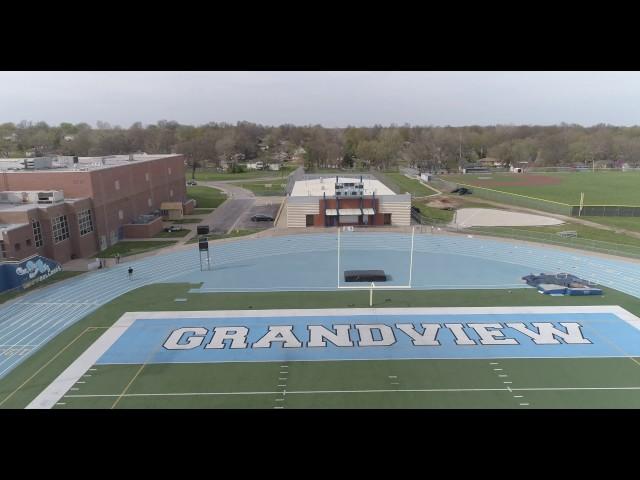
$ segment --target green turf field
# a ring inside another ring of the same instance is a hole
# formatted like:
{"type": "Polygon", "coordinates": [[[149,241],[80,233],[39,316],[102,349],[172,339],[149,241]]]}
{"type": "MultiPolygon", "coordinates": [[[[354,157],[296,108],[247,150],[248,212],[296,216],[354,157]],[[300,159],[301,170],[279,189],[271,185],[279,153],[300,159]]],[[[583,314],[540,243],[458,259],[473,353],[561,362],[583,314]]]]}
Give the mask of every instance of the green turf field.
{"type": "MultiPolygon", "coordinates": [[[[640,360],[633,358],[610,358],[606,359],[549,359],[451,360],[385,360],[195,364],[95,365],[61,401],[57,408],[434,408],[636,408],[640,406],[640,360]]],[[[368,291],[248,293],[189,294],[189,284],[158,284],[137,289],[104,306],[63,332],[0,381],[0,408],[23,408],[83,352],[125,312],[198,310],[368,307],[368,291]],[[174,302],[176,297],[185,298],[186,302],[174,302]]],[[[538,294],[534,289],[517,289],[510,292],[502,290],[381,291],[375,293],[374,307],[382,307],[597,305],[618,305],[640,316],[640,302],[635,298],[606,288],[604,297],[552,297],[538,294]]]]}
{"type": "Polygon", "coordinates": [[[501,173],[485,174],[448,175],[442,176],[445,180],[494,189],[499,191],[524,195],[536,198],[573,205],[579,205],[581,191],[585,194],[584,205],[640,205],[640,172],[580,172],[578,173],[543,173],[521,174],[501,173]],[[508,185],[508,183],[525,181],[531,175],[557,179],[559,183],[548,185],[508,185]],[[502,182],[506,185],[490,186],[491,182],[502,182]]]}
{"type": "Polygon", "coordinates": [[[70,392],[56,408],[284,408],[563,408],[636,408],[640,406],[639,365],[628,359],[608,358],[601,359],[502,359],[498,361],[480,360],[416,360],[329,362],[285,362],[206,364],[96,365],[78,391],[70,392]],[[595,386],[601,390],[584,390],[595,386]],[[500,375],[493,368],[500,368],[500,375]]]}

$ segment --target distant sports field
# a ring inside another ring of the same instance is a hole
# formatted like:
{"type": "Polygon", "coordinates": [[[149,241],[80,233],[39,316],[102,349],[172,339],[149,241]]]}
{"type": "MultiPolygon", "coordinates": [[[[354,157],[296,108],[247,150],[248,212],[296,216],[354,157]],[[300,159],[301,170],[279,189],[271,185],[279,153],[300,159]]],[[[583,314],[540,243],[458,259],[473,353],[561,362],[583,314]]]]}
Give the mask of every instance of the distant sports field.
{"type": "Polygon", "coordinates": [[[579,205],[581,191],[585,194],[584,205],[640,205],[640,172],[573,172],[571,173],[528,173],[522,174],[500,173],[486,173],[442,176],[446,180],[511,193],[572,205],[579,205]]]}
{"type": "Polygon", "coordinates": [[[160,311],[166,320],[144,320],[145,315],[121,331],[111,329],[118,337],[98,360],[88,359],[73,379],[61,390],[53,408],[546,408],[636,408],[640,405],[639,356],[632,352],[639,329],[611,315],[599,313],[565,314],[567,308],[596,308],[600,305],[619,305],[635,315],[640,314],[637,299],[606,288],[604,297],[552,297],[538,294],[534,289],[442,291],[375,291],[374,304],[380,312],[361,317],[327,311],[327,317],[320,311],[302,325],[321,325],[340,334],[340,325],[350,325],[349,336],[327,337],[324,345],[310,346],[303,329],[293,330],[302,341],[299,346],[286,343],[297,341],[286,329],[271,333],[268,348],[257,349],[257,342],[272,325],[299,324],[301,318],[283,316],[242,321],[242,317],[262,317],[261,309],[348,309],[368,307],[368,291],[310,292],[216,293],[188,293],[193,284],[148,285],[121,296],[69,328],[4,378],[0,392],[0,408],[24,408],[92,348],[125,312],[160,311]],[[431,336],[417,320],[402,316],[404,307],[452,307],[514,307],[513,314],[454,315],[441,322],[440,334],[431,336]],[[208,350],[214,325],[223,325],[229,336],[218,350],[208,350]],[[230,344],[239,324],[249,325],[248,346],[230,344]],[[518,306],[551,307],[550,313],[522,313],[518,306]],[[194,317],[192,310],[216,311],[219,320],[194,317]],[[536,339],[552,323],[561,336],[536,339]],[[507,322],[526,322],[527,336],[515,331],[516,323],[508,331],[507,322]],[[393,328],[396,342],[385,345],[384,340],[393,328]],[[243,310],[242,316],[225,314],[226,310],[243,310]],[[208,334],[191,330],[195,327],[207,329],[208,334]],[[420,358],[408,358],[420,351],[420,358]]]}

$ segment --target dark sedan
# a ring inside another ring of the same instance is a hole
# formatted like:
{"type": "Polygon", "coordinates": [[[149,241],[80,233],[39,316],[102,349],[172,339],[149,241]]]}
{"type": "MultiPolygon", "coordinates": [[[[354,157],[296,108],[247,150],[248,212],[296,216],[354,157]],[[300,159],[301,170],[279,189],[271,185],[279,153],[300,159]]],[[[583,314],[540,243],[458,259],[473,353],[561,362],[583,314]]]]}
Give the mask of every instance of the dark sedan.
{"type": "Polygon", "coordinates": [[[275,219],[271,216],[262,214],[257,214],[253,216],[252,215],[251,220],[254,222],[262,222],[260,221],[273,222],[274,220],[275,219]]]}

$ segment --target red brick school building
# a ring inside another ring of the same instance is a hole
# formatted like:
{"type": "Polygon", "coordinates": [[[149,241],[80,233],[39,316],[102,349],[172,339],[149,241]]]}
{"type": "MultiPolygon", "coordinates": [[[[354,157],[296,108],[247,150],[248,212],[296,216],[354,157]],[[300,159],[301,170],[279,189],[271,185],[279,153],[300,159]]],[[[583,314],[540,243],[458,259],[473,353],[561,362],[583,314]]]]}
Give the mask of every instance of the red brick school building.
{"type": "Polygon", "coordinates": [[[36,253],[63,263],[75,258],[89,257],[127,237],[150,236],[162,229],[162,215],[168,215],[166,208],[176,209],[182,206],[183,213],[191,213],[193,202],[187,200],[184,159],[181,155],[155,155],[138,154],[101,157],[56,157],[29,159],[0,159],[0,257],[4,259],[20,260],[36,253]]]}

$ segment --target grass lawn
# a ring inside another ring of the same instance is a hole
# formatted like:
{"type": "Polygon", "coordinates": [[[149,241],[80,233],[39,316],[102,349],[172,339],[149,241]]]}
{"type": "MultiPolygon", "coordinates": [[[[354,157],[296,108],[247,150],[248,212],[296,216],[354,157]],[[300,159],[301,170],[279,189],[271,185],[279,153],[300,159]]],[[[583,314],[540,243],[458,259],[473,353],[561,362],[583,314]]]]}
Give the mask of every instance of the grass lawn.
{"type": "Polygon", "coordinates": [[[427,219],[438,222],[447,223],[452,222],[455,212],[427,206],[425,203],[418,201],[414,200],[411,205],[420,209],[421,215],[427,219]]]}
{"type": "Polygon", "coordinates": [[[111,258],[118,254],[122,257],[139,254],[144,252],[162,248],[173,245],[177,242],[173,241],[120,241],[115,245],[110,247],[95,255],[93,258],[111,258]]]}
{"type": "Polygon", "coordinates": [[[202,222],[202,218],[196,217],[186,217],[181,219],[175,220],[171,220],[172,223],[177,224],[194,224],[202,222]]]}
{"type": "Polygon", "coordinates": [[[411,179],[400,173],[389,172],[387,173],[380,174],[389,181],[389,186],[397,193],[409,193],[415,197],[420,197],[432,195],[437,193],[436,191],[424,185],[417,180],[411,179]]]}
{"type": "Polygon", "coordinates": [[[640,172],[580,172],[578,173],[552,173],[510,174],[506,173],[492,174],[445,175],[441,178],[445,180],[490,188],[496,190],[523,195],[574,205],[580,204],[580,193],[585,192],[584,205],[640,205],[640,172]],[[532,175],[549,177],[559,180],[559,183],[548,185],[508,185],[509,183],[526,181],[527,175],[532,175]],[[490,183],[495,181],[504,182],[505,185],[491,187],[490,183]],[[484,180],[479,177],[491,177],[491,180],[484,180]]]}
{"type": "Polygon", "coordinates": [[[286,181],[275,180],[262,183],[240,183],[236,185],[251,191],[256,195],[259,196],[284,196],[285,194],[286,181]]]}
{"type": "Polygon", "coordinates": [[[155,238],[181,238],[189,234],[191,230],[189,229],[183,229],[179,231],[169,232],[162,231],[156,235],[155,234],[155,238]]]}
{"type": "Polygon", "coordinates": [[[0,294],[0,304],[4,303],[9,300],[19,297],[39,288],[45,287],[56,283],[66,279],[74,277],[81,274],[86,272],[68,271],[60,271],[47,279],[40,282],[30,288],[23,290],[16,290],[0,294]]]}
{"type": "MultiPolygon", "coordinates": [[[[265,170],[253,170],[240,173],[223,173],[213,170],[201,169],[196,171],[195,178],[198,181],[225,181],[251,179],[266,177],[275,177],[280,176],[284,178],[288,176],[296,167],[284,166],[279,171],[265,170]]],[[[190,174],[186,175],[190,180],[191,178],[190,174]]]]}
{"type": "MultiPolygon", "coordinates": [[[[287,362],[289,382],[286,391],[325,390],[337,393],[287,396],[287,408],[379,407],[384,408],[423,407],[449,408],[518,407],[485,360],[364,360],[352,361],[287,362]],[[394,392],[389,382],[393,375],[404,389],[495,388],[498,383],[503,390],[490,392],[418,391],[394,392]],[[374,389],[382,390],[365,395],[341,390],[374,389]]],[[[368,291],[229,293],[187,293],[195,284],[155,284],[134,290],[103,306],[62,332],[7,375],[0,383],[0,408],[23,408],[98,338],[124,313],[130,311],[157,311],[298,308],[335,308],[368,307],[368,291]],[[185,298],[186,302],[175,302],[174,298],[185,298]]],[[[98,365],[77,393],[110,395],[106,397],[78,398],[65,397],[63,408],[111,408],[128,385],[127,394],[202,392],[271,392],[278,381],[281,362],[252,362],[247,363],[191,364],[105,365],[98,365]]],[[[538,294],[535,289],[491,290],[386,291],[374,294],[374,306],[379,308],[422,307],[619,305],[640,316],[640,303],[636,298],[605,288],[603,297],[554,297],[538,294]]],[[[500,366],[514,378],[514,389],[523,386],[570,386],[636,385],[638,366],[628,358],[586,359],[500,359],[500,366]]],[[[240,395],[213,396],[127,396],[116,403],[119,408],[189,408],[246,407],[273,408],[275,395],[240,395]]],[[[581,406],[612,406],[631,407],[638,405],[638,392],[526,392],[527,399],[536,407],[581,406]]]]}
{"type": "Polygon", "coordinates": [[[211,187],[201,186],[189,186],[187,189],[187,194],[189,198],[195,199],[199,208],[216,208],[227,199],[226,194],[220,190],[211,187]]]}
{"type": "MultiPolygon", "coordinates": [[[[220,239],[227,238],[239,237],[253,234],[262,230],[258,229],[237,229],[228,234],[212,234],[206,235],[209,240],[216,240],[220,239]]],[[[186,242],[187,244],[196,243],[198,242],[198,236],[196,236],[190,240],[186,242]]]]}
{"type": "Polygon", "coordinates": [[[499,227],[474,227],[470,229],[482,233],[493,234],[498,236],[560,245],[597,251],[605,253],[609,250],[615,254],[631,256],[636,258],[640,257],[640,239],[610,231],[590,227],[579,224],[569,223],[561,225],[545,226],[499,227]],[[562,238],[556,234],[562,231],[577,231],[577,238],[562,238]]]}
{"type": "Polygon", "coordinates": [[[585,216],[580,218],[612,227],[616,227],[632,231],[640,232],[640,217],[591,217],[585,216]]]}

